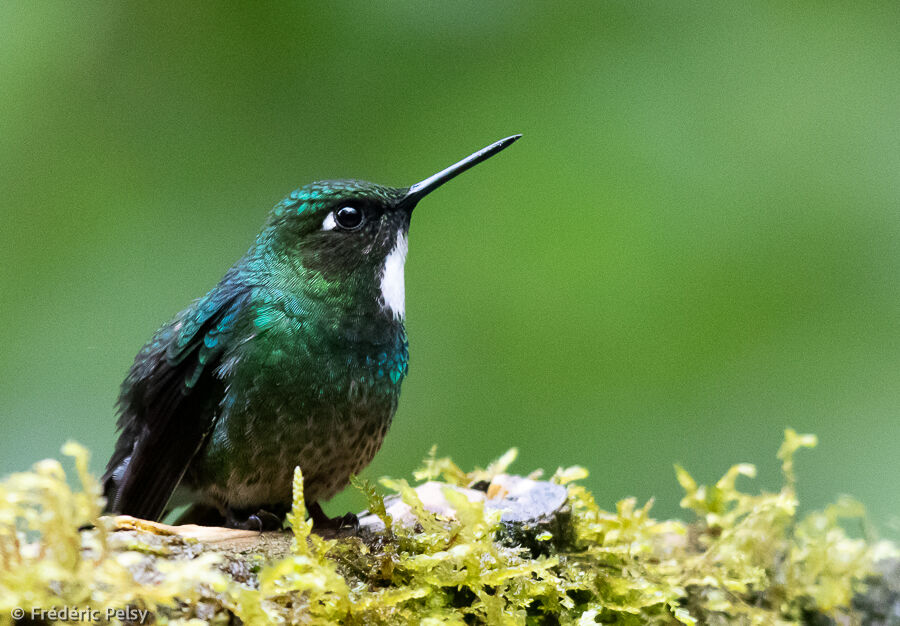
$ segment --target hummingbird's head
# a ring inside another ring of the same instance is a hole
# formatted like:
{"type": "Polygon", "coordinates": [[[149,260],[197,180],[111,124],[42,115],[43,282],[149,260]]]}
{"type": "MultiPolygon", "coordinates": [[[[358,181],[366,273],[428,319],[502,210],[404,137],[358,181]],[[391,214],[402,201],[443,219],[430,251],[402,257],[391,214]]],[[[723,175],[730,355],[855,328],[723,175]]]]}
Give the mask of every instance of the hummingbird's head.
{"type": "Polygon", "coordinates": [[[290,256],[298,260],[304,269],[318,275],[326,281],[342,281],[355,276],[361,283],[377,281],[382,306],[398,320],[404,316],[404,284],[403,273],[407,249],[407,235],[413,209],[424,196],[467,169],[497,153],[518,139],[521,135],[515,135],[494,143],[419,183],[407,188],[395,188],[357,180],[334,180],[314,182],[293,192],[272,209],[266,230],[290,256]]]}

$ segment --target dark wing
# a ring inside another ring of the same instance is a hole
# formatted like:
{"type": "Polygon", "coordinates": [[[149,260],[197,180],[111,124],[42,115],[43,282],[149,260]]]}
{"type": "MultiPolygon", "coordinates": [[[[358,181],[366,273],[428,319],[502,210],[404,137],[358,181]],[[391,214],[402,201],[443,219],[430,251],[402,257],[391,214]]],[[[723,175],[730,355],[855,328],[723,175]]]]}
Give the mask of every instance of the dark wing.
{"type": "Polygon", "coordinates": [[[228,346],[237,343],[236,326],[250,298],[247,290],[228,286],[224,282],[161,329],[139,353],[122,387],[118,405],[120,414],[117,425],[121,433],[103,479],[108,511],[153,520],[161,518],[170,497],[211,429],[225,391],[223,372],[218,370],[228,346]]]}

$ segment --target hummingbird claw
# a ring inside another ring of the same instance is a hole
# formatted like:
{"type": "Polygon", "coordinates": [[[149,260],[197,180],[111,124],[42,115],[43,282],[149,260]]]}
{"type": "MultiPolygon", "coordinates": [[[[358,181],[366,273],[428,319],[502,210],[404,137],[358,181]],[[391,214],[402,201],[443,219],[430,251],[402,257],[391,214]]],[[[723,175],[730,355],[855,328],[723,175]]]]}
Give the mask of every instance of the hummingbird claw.
{"type": "Polygon", "coordinates": [[[344,515],[339,517],[329,518],[324,512],[318,503],[312,503],[307,507],[313,522],[313,530],[318,532],[323,531],[328,531],[332,533],[338,534],[357,535],[359,530],[359,519],[354,513],[349,512],[344,515]]]}
{"type": "Polygon", "coordinates": [[[235,529],[246,530],[251,530],[260,532],[281,530],[283,525],[283,519],[275,514],[265,510],[261,509],[243,519],[234,511],[230,509],[227,512],[226,523],[226,527],[235,529]]]}

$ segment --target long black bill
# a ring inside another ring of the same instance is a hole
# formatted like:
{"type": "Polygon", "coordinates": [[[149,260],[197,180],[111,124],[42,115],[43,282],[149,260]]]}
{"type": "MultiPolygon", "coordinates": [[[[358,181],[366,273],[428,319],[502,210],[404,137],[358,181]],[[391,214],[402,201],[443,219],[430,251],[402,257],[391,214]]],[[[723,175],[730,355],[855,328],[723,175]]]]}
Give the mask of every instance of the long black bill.
{"type": "Polygon", "coordinates": [[[410,211],[420,199],[466,170],[498,153],[519,139],[523,135],[517,134],[497,141],[439,172],[410,187],[403,203],[410,211]]]}

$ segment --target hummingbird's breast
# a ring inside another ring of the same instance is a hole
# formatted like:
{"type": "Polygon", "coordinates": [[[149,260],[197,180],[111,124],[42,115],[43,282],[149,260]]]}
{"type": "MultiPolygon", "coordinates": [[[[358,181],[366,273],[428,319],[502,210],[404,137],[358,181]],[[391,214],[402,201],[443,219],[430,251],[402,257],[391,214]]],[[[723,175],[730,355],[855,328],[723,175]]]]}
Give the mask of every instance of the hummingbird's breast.
{"type": "Polygon", "coordinates": [[[330,498],[370,462],[381,445],[397,407],[401,383],[408,370],[408,344],[403,322],[381,313],[321,316],[310,315],[310,304],[259,293],[250,331],[253,335],[232,356],[226,379],[227,389],[213,431],[186,475],[186,482],[215,503],[239,509],[290,502],[293,468],[299,464],[305,476],[305,495],[309,502],[330,498]]]}

